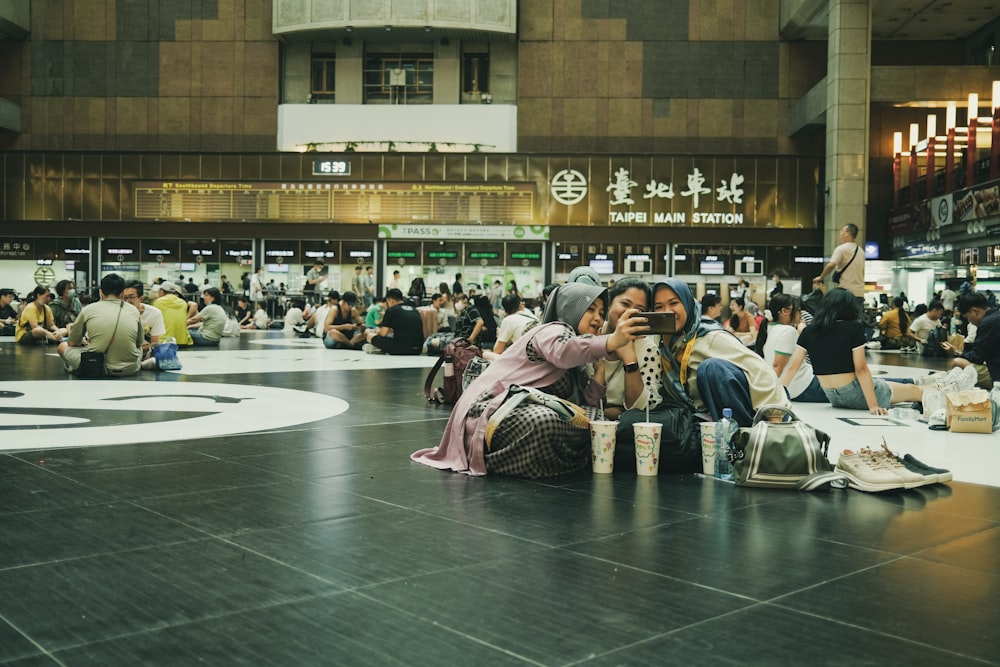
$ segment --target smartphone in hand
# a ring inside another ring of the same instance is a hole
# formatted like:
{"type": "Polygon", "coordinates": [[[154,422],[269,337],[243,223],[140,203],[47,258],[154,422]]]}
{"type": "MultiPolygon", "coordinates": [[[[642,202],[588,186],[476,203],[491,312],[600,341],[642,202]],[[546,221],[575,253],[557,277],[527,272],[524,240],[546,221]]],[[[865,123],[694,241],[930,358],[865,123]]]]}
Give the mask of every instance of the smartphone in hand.
{"type": "Polygon", "coordinates": [[[676,322],[674,313],[668,312],[641,312],[636,315],[646,319],[650,328],[649,333],[662,335],[676,333],[676,322]]]}

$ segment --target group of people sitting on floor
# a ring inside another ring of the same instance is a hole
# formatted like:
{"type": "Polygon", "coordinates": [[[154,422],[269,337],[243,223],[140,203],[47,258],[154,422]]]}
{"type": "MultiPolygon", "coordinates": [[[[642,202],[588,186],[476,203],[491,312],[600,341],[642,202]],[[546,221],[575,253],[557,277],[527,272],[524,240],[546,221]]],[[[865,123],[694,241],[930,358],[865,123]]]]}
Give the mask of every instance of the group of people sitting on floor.
{"type": "MultiPolygon", "coordinates": [[[[411,459],[430,466],[475,475],[498,473],[536,478],[562,474],[586,467],[590,460],[590,440],[586,417],[618,419],[618,442],[625,455],[616,454],[616,467],[633,459],[627,454],[634,424],[648,420],[662,423],[661,460],[671,471],[699,470],[700,450],[697,421],[720,419],[723,408],[730,408],[740,426],[750,426],[757,410],[764,406],[790,407],[790,401],[828,402],[834,407],[885,415],[893,403],[920,401],[927,385],[874,378],[866,362],[866,338],[857,299],[847,289],[834,288],[819,301],[810,325],[803,326],[800,299],[781,293],[772,296],[752,348],[716,320],[718,303],[709,298],[702,309],[685,283],[671,277],[650,287],[644,281],[630,278],[616,282],[610,290],[587,280],[560,285],[551,294],[541,322],[508,347],[468,386],[455,406],[439,446],[414,452],[411,459]],[[651,336],[641,312],[651,310],[674,313],[675,334],[651,336]]],[[[973,293],[960,298],[957,309],[980,330],[975,347],[960,354],[946,342],[940,347],[953,358],[953,367],[977,369],[948,376],[953,384],[945,384],[944,374],[933,376],[941,388],[992,387],[992,377],[1000,378],[1000,315],[981,294],[973,293]]]]}
{"type": "Polygon", "coordinates": [[[163,281],[153,284],[147,296],[144,284],[140,280],[126,281],[118,274],[108,274],[101,280],[98,300],[85,305],[78,299],[73,281],[60,281],[55,288],[56,295],[46,286],[34,287],[22,300],[19,310],[13,309],[14,291],[8,289],[0,290],[0,321],[4,333],[14,335],[17,344],[55,344],[68,369],[75,370],[79,364],[79,353],[84,350],[105,352],[108,373],[114,375],[132,375],[140,369],[139,362],[148,362],[147,368],[155,368],[152,350],[163,341],[172,340],[180,347],[217,347],[222,337],[239,331],[233,316],[218,288],[210,287],[201,292],[203,307],[187,299],[173,282],[163,281]],[[128,332],[134,319],[140,323],[139,336],[134,338],[128,332]],[[133,360],[133,343],[138,354],[137,360],[133,360]],[[117,312],[108,303],[120,307],[117,312]]]}

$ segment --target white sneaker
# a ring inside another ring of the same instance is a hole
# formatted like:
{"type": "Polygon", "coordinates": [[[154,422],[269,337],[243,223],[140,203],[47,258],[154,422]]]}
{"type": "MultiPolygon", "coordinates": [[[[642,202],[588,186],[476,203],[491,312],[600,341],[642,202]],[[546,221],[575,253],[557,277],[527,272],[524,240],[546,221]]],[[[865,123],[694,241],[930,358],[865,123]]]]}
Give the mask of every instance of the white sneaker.
{"type": "Polygon", "coordinates": [[[881,349],[881,343],[878,341],[870,341],[865,344],[865,347],[869,349],[881,349]]]}
{"type": "Polygon", "coordinates": [[[369,354],[383,354],[384,352],[379,348],[370,343],[365,343],[362,347],[363,351],[369,354]]]}
{"type": "Polygon", "coordinates": [[[850,450],[844,450],[838,460],[836,471],[841,472],[848,479],[849,487],[868,492],[875,492],[906,488],[906,484],[903,478],[885,466],[881,459],[877,457],[873,451],[866,447],[855,453],[850,450]]]}
{"type": "MultiPolygon", "coordinates": [[[[872,456],[881,462],[883,466],[903,479],[904,488],[909,489],[918,487],[932,482],[927,476],[916,473],[905,466],[893,452],[892,452],[884,445],[882,451],[873,451],[872,456]]],[[[936,482],[938,478],[934,477],[933,481],[936,482]]]]}
{"type": "Polygon", "coordinates": [[[962,391],[974,389],[978,383],[978,374],[976,368],[971,365],[961,368],[955,383],[959,391],[962,391]]]}
{"type": "Polygon", "coordinates": [[[916,377],[914,380],[914,384],[925,387],[935,387],[941,383],[947,375],[943,373],[934,372],[926,375],[916,377]]]}

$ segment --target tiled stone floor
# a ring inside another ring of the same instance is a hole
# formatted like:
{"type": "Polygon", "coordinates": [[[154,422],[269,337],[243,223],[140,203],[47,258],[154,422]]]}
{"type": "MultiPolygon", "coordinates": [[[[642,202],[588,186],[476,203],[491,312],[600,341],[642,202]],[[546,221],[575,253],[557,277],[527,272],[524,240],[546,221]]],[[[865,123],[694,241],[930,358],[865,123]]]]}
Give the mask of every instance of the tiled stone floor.
{"type": "MultiPolygon", "coordinates": [[[[899,448],[956,472],[954,483],[874,495],[853,491],[805,493],[744,489],[696,475],[576,475],[539,482],[449,474],[410,463],[408,453],[439,440],[448,412],[424,403],[420,390],[429,358],[401,359],[330,351],[270,332],[224,341],[222,350],[181,352],[185,371],[106,383],[66,377],[51,348],[20,348],[0,338],[0,664],[19,665],[707,665],[997,665],[1000,616],[1000,434],[967,437],[929,431],[921,424],[851,426],[840,418],[863,415],[817,407],[799,409],[800,417],[832,432],[835,450],[887,439],[899,448]]],[[[874,352],[875,372],[903,375],[927,372],[923,360],[874,352]]]]}

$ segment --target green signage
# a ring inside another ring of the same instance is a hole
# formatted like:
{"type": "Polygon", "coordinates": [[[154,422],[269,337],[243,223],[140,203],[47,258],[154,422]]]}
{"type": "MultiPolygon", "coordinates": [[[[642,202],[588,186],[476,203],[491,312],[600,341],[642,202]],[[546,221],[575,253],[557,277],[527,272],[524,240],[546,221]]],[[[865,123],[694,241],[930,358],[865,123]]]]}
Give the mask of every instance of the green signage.
{"type": "Polygon", "coordinates": [[[455,251],[432,251],[427,253],[428,258],[437,259],[441,258],[448,259],[452,259],[457,258],[458,253],[455,251]]]}
{"type": "Polygon", "coordinates": [[[499,253],[495,252],[470,252],[469,255],[470,259],[495,259],[499,258],[499,253]]]}
{"type": "Polygon", "coordinates": [[[541,259],[541,253],[535,252],[515,252],[511,254],[511,259],[541,259]]]}
{"type": "Polygon", "coordinates": [[[387,251],[387,258],[416,258],[416,252],[414,251],[387,251]]]}

